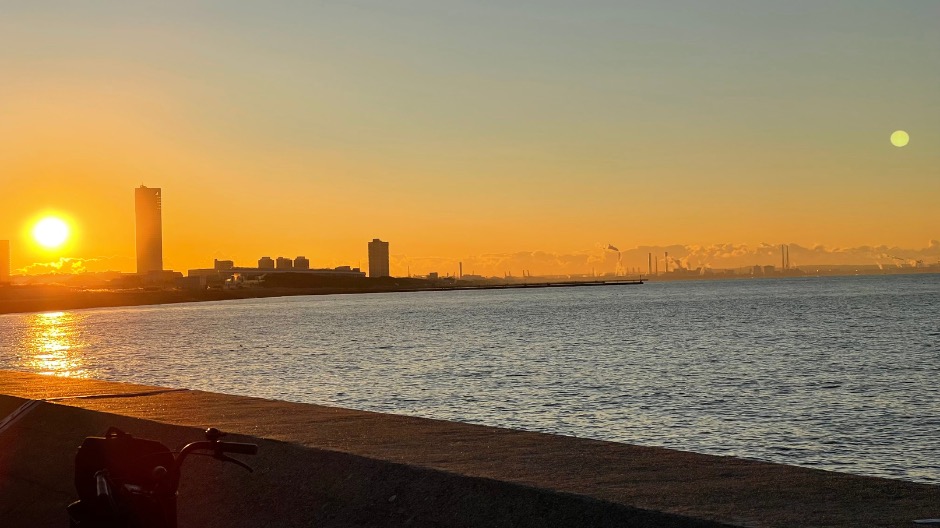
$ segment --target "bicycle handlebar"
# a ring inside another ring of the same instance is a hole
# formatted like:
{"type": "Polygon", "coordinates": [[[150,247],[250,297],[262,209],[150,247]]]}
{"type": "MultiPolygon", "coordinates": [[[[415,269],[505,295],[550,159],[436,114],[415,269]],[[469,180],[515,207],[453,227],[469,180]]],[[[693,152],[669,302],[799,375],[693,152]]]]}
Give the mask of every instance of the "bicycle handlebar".
{"type": "Polygon", "coordinates": [[[219,442],[218,445],[222,452],[250,455],[256,455],[258,451],[258,446],[255,444],[235,442],[219,442]]]}
{"type": "Polygon", "coordinates": [[[251,471],[249,467],[238,461],[224,456],[224,452],[249,455],[255,455],[258,451],[258,446],[254,444],[235,442],[225,442],[217,440],[191,442],[183,447],[175,458],[173,470],[175,474],[179,475],[179,470],[187,456],[195,451],[211,451],[218,458],[235,462],[251,471]]]}

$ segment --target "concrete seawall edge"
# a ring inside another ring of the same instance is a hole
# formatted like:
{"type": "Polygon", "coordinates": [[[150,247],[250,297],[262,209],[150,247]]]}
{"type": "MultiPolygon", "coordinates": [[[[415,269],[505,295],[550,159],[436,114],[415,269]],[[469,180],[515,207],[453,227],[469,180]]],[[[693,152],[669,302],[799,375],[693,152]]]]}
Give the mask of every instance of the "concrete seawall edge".
{"type": "Polygon", "coordinates": [[[253,474],[210,460],[195,460],[184,476],[180,494],[181,526],[610,526],[909,526],[913,518],[937,516],[940,487],[826,472],[730,458],[352,410],[192,391],[160,392],[159,388],[88,380],[74,380],[0,371],[0,412],[0,421],[31,400],[93,395],[106,397],[67,399],[38,403],[6,429],[0,429],[0,518],[5,526],[63,525],[65,504],[75,499],[72,478],[73,453],[85,436],[100,435],[113,424],[137,436],[157,439],[174,449],[201,436],[201,427],[216,426],[262,445],[253,474]]]}

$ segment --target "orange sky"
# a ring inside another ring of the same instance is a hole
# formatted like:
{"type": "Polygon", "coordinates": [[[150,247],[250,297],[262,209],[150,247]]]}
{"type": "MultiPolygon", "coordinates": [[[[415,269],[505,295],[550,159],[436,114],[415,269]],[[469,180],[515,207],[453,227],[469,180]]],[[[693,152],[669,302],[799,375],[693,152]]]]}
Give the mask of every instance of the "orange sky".
{"type": "Polygon", "coordinates": [[[391,241],[394,273],[422,273],[481,256],[539,252],[555,255],[597,254],[608,242],[624,249],[642,246],[788,243],[835,248],[882,245],[921,249],[940,237],[940,104],[940,37],[928,21],[940,19],[936,2],[906,2],[904,10],[834,1],[826,10],[802,1],[791,7],[756,1],[746,8],[670,9],[598,2],[588,11],[563,3],[541,8],[527,2],[508,8],[458,2],[446,13],[430,2],[404,2],[399,8],[286,5],[266,8],[236,2],[224,11],[172,3],[159,7],[123,3],[53,8],[20,5],[0,20],[0,168],[0,238],[12,240],[14,270],[64,257],[87,259],[86,269],[134,271],[133,188],[141,184],[164,189],[164,265],[177,270],[210,266],[214,257],[249,265],[263,255],[308,256],[314,266],[366,265],[366,242],[376,237],[391,241]],[[30,224],[48,211],[68,217],[75,230],[69,245],[44,252],[30,240],[30,224]],[[909,130],[912,144],[896,149],[887,141],[892,130],[909,130]]]}

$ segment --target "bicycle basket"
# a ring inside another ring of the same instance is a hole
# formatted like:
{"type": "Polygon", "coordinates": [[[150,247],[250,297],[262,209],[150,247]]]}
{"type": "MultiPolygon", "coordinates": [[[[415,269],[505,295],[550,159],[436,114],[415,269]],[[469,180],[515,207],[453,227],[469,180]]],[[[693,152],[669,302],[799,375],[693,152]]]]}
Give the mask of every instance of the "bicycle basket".
{"type": "MultiPolygon", "coordinates": [[[[95,474],[101,470],[106,470],[115,486],[127,485],[136,486],[146,490],[152,490],[159,484],[155,478],[154,470],[158,465],[170,470],[173,466],[173,455],[167,447],[157,441],[137,438],[114,427],[108,429],[104,437],[89,437],[84,440],[75,457],[75,486],[81,501],[92,501],[96,494],[96,483],[95,474]]],[[[175,492],[175,483],[170,482],[171,486],[175,492]]]]}

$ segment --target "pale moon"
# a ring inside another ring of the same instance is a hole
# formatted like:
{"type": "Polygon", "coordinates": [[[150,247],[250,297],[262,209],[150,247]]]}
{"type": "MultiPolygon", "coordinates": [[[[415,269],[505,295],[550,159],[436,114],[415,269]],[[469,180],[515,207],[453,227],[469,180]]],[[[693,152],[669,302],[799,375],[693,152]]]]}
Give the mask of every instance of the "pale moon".
{"type": "Polygon", "coordinates": [[[897,130],[891,134],[890,139],[893,146],[900,147],[904,147],[909,143],[910,137],[908,133],[902,130],[897,130]]]}

